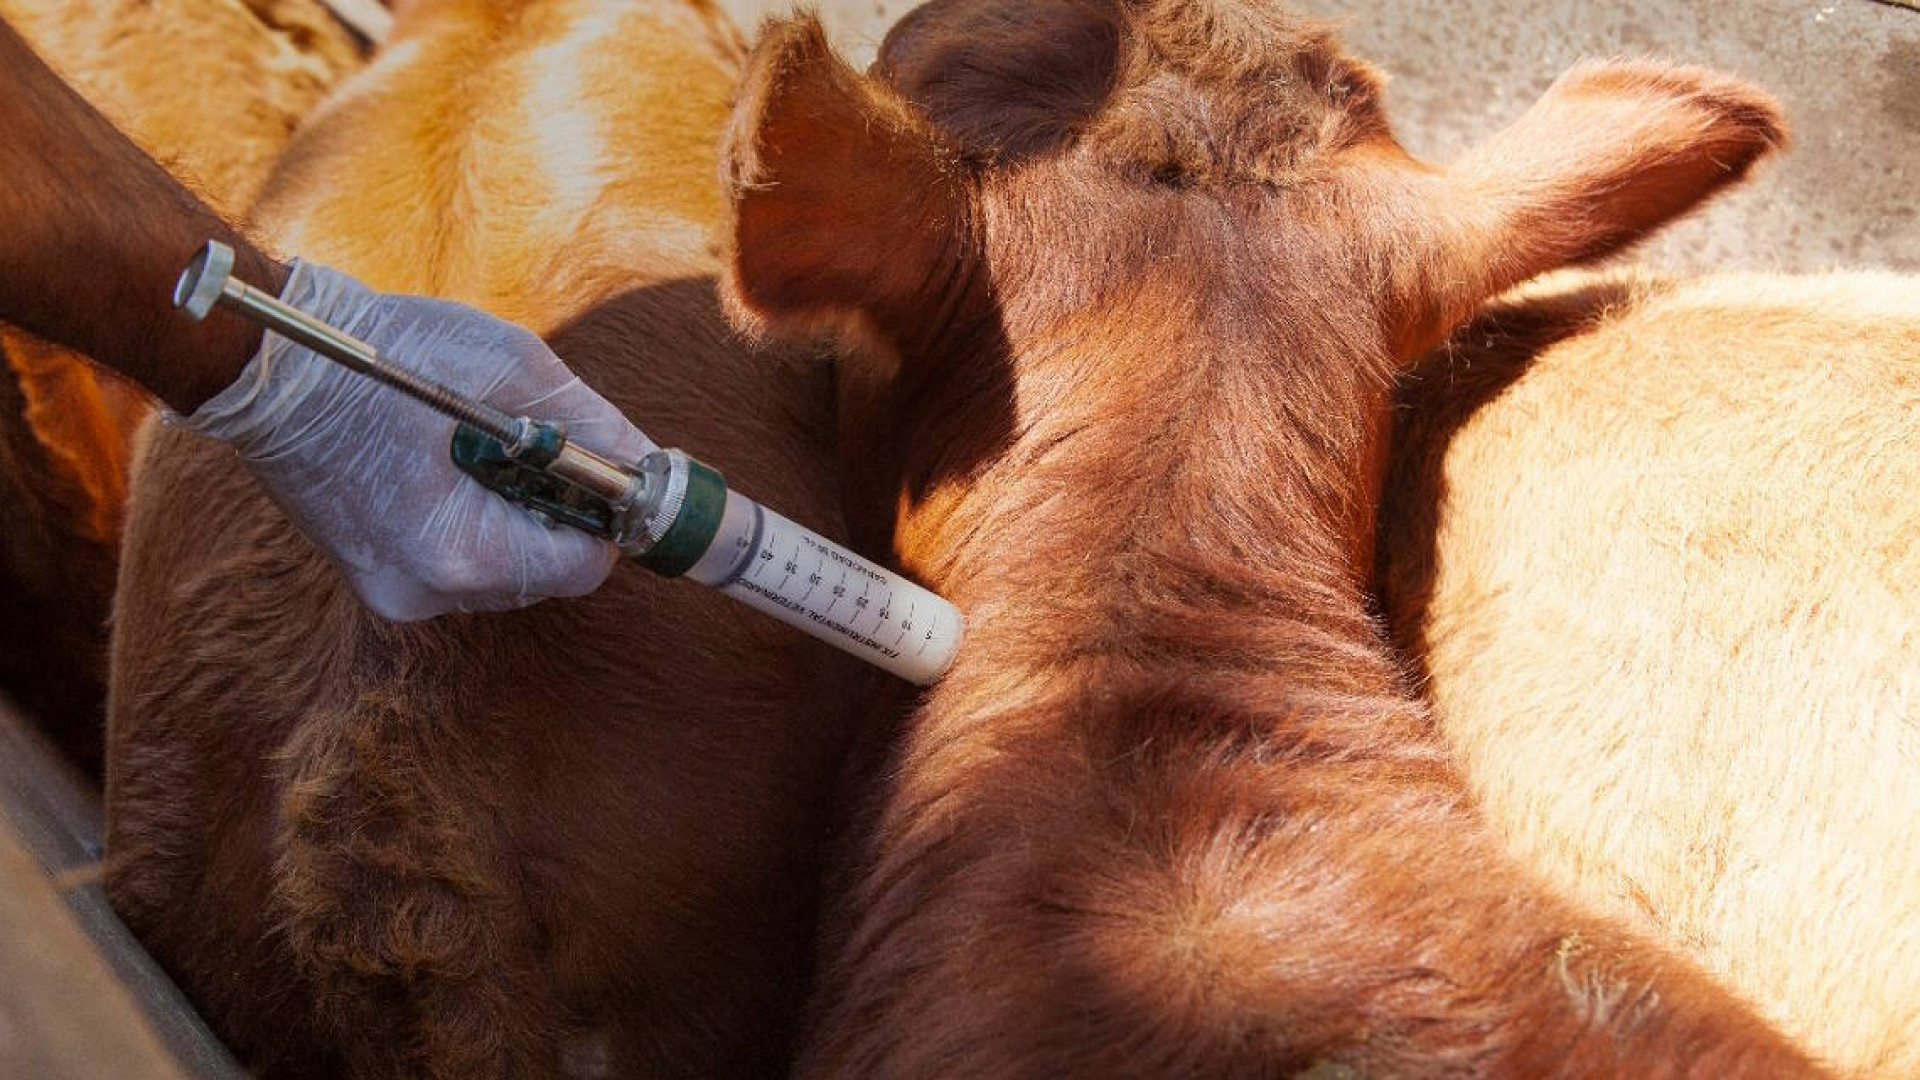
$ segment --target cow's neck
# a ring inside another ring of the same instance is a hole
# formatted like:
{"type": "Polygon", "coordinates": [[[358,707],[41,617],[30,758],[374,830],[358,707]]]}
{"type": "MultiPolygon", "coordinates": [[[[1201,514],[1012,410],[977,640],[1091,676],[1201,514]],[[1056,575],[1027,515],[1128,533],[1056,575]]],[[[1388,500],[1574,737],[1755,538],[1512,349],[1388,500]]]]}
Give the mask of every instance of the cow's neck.
{"type": "Polygon", "coordinates": [[[1438,751],[1431,728],[1356,587],[1337,581],[1312,586],[1246,567],[1177,565],[1153,557],[1104,553],[1062,573],[1029,575],[1004,570],[941,583],[968,613],[969,635],[960,662],[928,702],[916,725],[936,741],[949,738],[995,745],[1008,735],[1064,739],[1121,753],[1148,744],[1175,754],[1208,753],[1230,743],[1258,756],[1280,752],[1303,762],[1391,759],[1426,776],[1438,751]]]}
{"type": "Polygon", "coordinates": [[[988,667],[1068,684],[1154,676],[1271,680],[1276,693],[1405,698],[1402,681],[1368,607],[1365,582],[1374,512],[1370,480],[1377,443],[1368,425],[1339,419],[1362,413],[1384,382],[1356,377],[1333,385],[1303,383],[1292,365],[1276,365],[1273,386],[1213,384],[1195,350],[1154,349],[1100,363],[1167,370],[1140,382],[1168,387],[1168,393],[1122,400],[1078,397],[1069,384],[1052,396],[1047,380],[1073,378],[1086,368],[1065,358],[1054,372],[1018,383],[1026,401],[1010,446],[979,472],[934,486],[901,515],[895,543],[906,564],[969,612],[971,651],[988,667]]]}

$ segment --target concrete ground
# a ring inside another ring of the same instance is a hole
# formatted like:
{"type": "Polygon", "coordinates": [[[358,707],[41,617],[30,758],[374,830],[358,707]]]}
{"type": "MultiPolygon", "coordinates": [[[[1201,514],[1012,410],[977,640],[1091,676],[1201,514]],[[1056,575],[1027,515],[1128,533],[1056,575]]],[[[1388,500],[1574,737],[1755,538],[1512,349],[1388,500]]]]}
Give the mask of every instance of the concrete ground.
{"type": "MultiPolygon", "coordinates": [[[[1863,0],[1560,0],[1530,3],[1518,0],[1289,0],[1300,11],[1341,20],[1348,46],[1395,76],[1388,100],[1400,139],[1416,154],[1443,160],[1518,115],[1562,70],[1581,57],[1653,56],[1720,68],[1765,86],[1784,102],[1795,135],[1791,150],[1744,188],[1651,241],[1638,255],[1647,263],[1678,270],[1733,268],[1810,271],[1836,267],[1887,267],[1920,272],[1920,10],[1863,0]]],[[[816,4],[848,58],[864,66],[893,21],[916,5],[902,0],[821,0],[816,4]]],[[[720,0],[747,27],[793,4],[760,0],[720,0]]]]}

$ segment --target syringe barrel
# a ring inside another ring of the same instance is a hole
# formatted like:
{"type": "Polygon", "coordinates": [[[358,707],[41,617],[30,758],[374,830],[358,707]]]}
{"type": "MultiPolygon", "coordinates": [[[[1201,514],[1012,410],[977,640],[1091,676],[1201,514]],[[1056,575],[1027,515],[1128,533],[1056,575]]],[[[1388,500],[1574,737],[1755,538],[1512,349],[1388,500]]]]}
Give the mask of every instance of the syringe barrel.
{"type": "Polygon", "coordinates": [[[722,524],[706,554],[685,576],[723,592],[806,633],[918,685],[930,685],[947,671],[965,630],[961,614],[951,603],[900,575],[863,558],[735,492],[729,491],[722,524]]]}

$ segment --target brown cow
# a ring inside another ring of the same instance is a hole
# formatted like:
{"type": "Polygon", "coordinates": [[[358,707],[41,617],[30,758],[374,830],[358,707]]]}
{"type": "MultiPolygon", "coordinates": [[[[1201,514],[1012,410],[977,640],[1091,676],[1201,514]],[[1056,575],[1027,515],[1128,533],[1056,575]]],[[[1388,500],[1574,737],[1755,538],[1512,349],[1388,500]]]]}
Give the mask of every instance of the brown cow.
{"type": "Polygon", "coordinates": [[[801,1074],[868,1077],[1359,1076],[1811,1076],[1818,1067],[1688,963],[1561,899],[1507,858],[1477,815],[1369,611],[1366,594],[1394,376],[1491,293],[1544,269],[1613,252],[1739,177],[1781,137],[1776,106],[1752,87],[1704,71],[1639,64],[1589,65],[1569,73],[1517,124],[1443,171],[1409,159],[1388,133],[1375,74],[1341,52],[1325,29],[1247,2],[947,0],[920,9],[889,36],[872,80],[833,58],[811,18],[776,27],[755,53],[728,150],[737,223],[728,290],[749,324],[786,332],[834,329],[863,347],[838,369],[843,440],[860,529],[968,611],[971,634],[951,674],[925,699],[881,772],[828,951],[801,1074]]]}
{"type": "MultiPolygon", "coordinates": [[[[512,613],[392,626],[368,614],[223,448],[160,428],[145,447],[133,492],[115,623],[109,781],[109,891],[117,907],[246,1061],[267,1075],[380,1077],[771,1076],[783,1070],[805,981],[816,861],[849,714],[835,703],[850,674],[838,654],[701,588],[621,568],[596,596],[512,613]]],[[[409,8],[381,56],[330,99],[295,138],[254,213],[280,247],[350,271],[379,289],[446,295],[526,324],[654,438],[710,459],[740,489],[829,536],[838,529],[826,374],[800,356],[749,349],[728,330],[716,296],[715,226],[722,215],[715,144],[744,52],[733,29],[697,0],[553,0],[535,5],[454,0],[409,8]]]]}
{"type": "Polygon", "coordinates": [[[1475,797],[1516,856],[1573,894],[1686,949],[1787,1031],[1848,1075],[1920,1078],[1920,791],[1920,445],[1920,280],[1877,272],[1791,277],[1737,274],[1677,281],[1621,271],[1546,280],[1490,306],[1422,366],[1405,392],[1380,539],[1384,601],[1475,797]]]}
{"type": "MultiPolygon", "coordinates": [[[[21,701],[80,763],[98,772],[106,690],[107,623],[134,430],[148,409],[145,395],[72,354],[0,325],[0,563],[0,688],[21,701]]],[[[208,204],[230,217],[245,209],[298,122],[336,80],[360,65],[360,47],[318,0],[250,4],[237,0],[177,0],[144,4],[39,0],[0,0],[0,14],[140,147],[186,177],[208,204]]]]}

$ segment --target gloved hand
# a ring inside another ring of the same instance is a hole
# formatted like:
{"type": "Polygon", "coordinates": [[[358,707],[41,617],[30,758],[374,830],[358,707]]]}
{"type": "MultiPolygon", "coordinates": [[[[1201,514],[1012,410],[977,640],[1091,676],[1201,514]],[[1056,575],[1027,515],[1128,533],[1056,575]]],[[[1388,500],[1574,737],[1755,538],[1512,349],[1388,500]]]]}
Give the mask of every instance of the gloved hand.
{"type": "MultiPolygon", "coordinates": [[[[448,457],[454,423],[429,408],[270,332],[238,380],[180,422],[232,445],[294,524],[338,565],[369,609],[392,620],[418,620],[449,612],[513,609],[550,597],[588,594],[602,584],[618,554],[613,546],[569,528],[549,528],[459,471],[448,457]]],[[[533,333],[456,303],[377,293],[340,271],[296,261],[281,299],[374,346],[382,356],[513,414],[566,422],[571,440],[621,461],[635,461],[656,447],[612,406],[582,383],[533,333]]]]}

